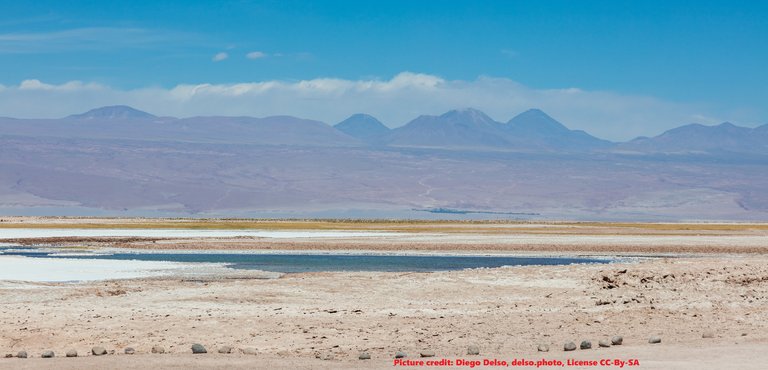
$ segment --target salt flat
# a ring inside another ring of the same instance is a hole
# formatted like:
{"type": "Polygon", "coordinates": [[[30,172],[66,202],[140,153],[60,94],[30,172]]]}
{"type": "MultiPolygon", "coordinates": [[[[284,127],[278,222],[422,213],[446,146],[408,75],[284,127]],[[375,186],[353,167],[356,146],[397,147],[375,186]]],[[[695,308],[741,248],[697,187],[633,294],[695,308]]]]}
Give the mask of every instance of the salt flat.
{"type": "Polygon", "coordinates": [[[33,282],[57,282],[90,281],[110,279],[121,279],[142,278],[154,276],[166,276],[180,273],[184,270],[188,270],[201,267],[195,265],[175,262],[145,261],[126,261],[95,259],[36,258],[0,255],[0,281],[5,280],[33,282]]]}

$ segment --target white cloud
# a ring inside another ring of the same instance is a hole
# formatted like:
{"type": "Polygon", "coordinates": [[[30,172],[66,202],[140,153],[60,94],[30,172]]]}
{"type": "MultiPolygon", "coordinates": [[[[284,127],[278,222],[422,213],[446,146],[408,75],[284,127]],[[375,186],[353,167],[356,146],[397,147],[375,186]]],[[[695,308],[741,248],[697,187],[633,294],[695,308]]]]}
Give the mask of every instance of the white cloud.
{"type": "Polygon", "coordinates": [[[36,90],[57,91],[100,90],[105,88],[104,86],[93,83],[86,84],[80,81],[71,81],[58,85],[44,83],[36,79],[29,79],[21,82],[18,88],[20,90],[36,90]]]}
{"type": "Polygon", "coordinates": [[[540,108],[571,128],[585,130],[599,137],[615,140],[626,140],[641,135],[650,136],[680,125],[693,122],[711,124],[729,120],[735,123],[757,124],[758,113],[745,114],[724,111],[701,105],[670,102],[651,97],[627,95],[603,91],[590,91],[577,88],[535,89],[505,78],[481,77],[474,80],[447,80],[434,75],[404,72],[389,79],[366,79],[354,80],[327,78],[293,81],[276,80],[230,84],[181,84],[171,88],[152,87],[128,90],[117,89],[106,86],[75,81],[57,85],[27,79],[17,86],[7,86],[0,90],[0,112],[5,116],[50,118],[64,116],[104,105],[127,104],[154,114],[184,117],[198,115],[248,115],[252,116],[289,115],[316,119],[333,124],[355,113],[364,112],[375,116],[392,127],[400,126],[421,114],[440,114],[450,109],[473,107],[484,111],[497,120],[504,121],[527,109],[540,108]]]}
{"type": "Polygon", "coordinates": [[[259,51],[254,51],[247,53],[246,56],[249,59],[254,59],[252,60],[259,59],[266,57],[267,55],[266,53],[259,51]]]}
{"type": "Polygon", "coordinates": [[[213,56],[212,60],[215,62],[217,62],[225,60],[229,57],[229,54],[225,52],[220,52],[213,56]]]}

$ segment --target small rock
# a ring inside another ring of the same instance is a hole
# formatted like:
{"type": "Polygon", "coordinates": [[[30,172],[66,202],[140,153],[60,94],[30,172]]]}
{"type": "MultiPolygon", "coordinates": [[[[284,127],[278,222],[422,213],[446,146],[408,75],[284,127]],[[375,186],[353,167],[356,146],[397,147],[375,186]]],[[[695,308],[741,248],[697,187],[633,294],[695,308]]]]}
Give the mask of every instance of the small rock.
{"type": "Polygon", "coordinates": [[[156,345],[152,347],[151,352],[151,353],[156,354],[164,354],[165,352],[165,351],[164,347],[156,345]]]}
{"type": "Polygon", "coordinates": [[[710,331],[706,332],[705,331],[702,335],[702,338],[709,339],[714,338],[714,333],[710,331]]]}
{"type": "Polygon", "coordinates": [[[592,348],[592,344],[591,341],[585,340],[580,343],[580,348],[581,350],[590,349],[592,348]]]}
{"type": "Polygon", "coordinates": [[[46,351],[41,354],[42,359],[43,358],[53,358],[55,355],[53,351],[46,351]]]}
{"type": "Polygon", "coordinates": [[[430,350],[425,350],[420,352],[420,357],[433,357],[435,356],[435,352],[430,350]]]}
{"type": "Polygon", "coordinates": [[[358,357],[359,360],[370,360],[371,358],[370,354],[365,352],[361,353],[360,353],[358,357]]]}
{"type": "Polygon", "coordinates": [[[7,354],[6,353],[5,358],[12,358],[15,356],[12,354],[7,354]]]}
{"type": "Polygon", "coordinates": [[[204,346],[201,345],[196,343],[191,346],[192,353],[195,354],[203,354],[207,353],[207,351],[204,346]]]}
{"type": "Polygon", "coordinates": [[[99,356],[108,354],[105,348],[100,346],[94,346],[91,351],[91,353],[95,356],[99,356]]]}
{"type": "Polygon", "coordinates": [[[127,355],[131,355],[135,354],[135,349],[131,347],[127,347],[126,349],[125,347],[124,353],[127,355]]]}
{"type": "Polygon", "coordinates": [[[252,347],[244,347],[246,348],[241,348],[241,350],[240,350],[243,354],[250,355],[256,355],[257,353],[257,352],[256,348],[252,347]]]}
{"type": "Polygon", "coordinates": [[[65,355],[67,357],[78,357],[77,351],[73,349],[72,350],[68,350],[65,355]]]}
{"type": "Polygon", "coordinates": [[[611,343],[610,341],[606,339],[601,339],[598,344],[599,346],[604,348],[611,347],[611,343]]]}
{"type": "Polygon", "coordinates": [[[564,351],[573,351],[577,348],[574,342],[566,342],[564,346],[564,351]]]}
{"type": "Polygon", "coordinates": [[[479,347],[476,345],[469,345],[467,351],[467,355],[478,355],[480,354],[479,347]]]}
{"type": "Polygon", "coordinates": [[[403,358],[407,357],[407,355],[406,353],[401,351],[397,351],[395,354],[395,358],[403,358]]]}
{"type": "Polygon", "coordinates": [[[538,349],[539,352],[549,352],[550,348],[549,349],[549,345],[545,344],[539,344],[537,349],[538,349]]]}
{"type": "Polygon", "coordinates": [[[230,346],[222,346],[218,348],[218,353],[223,354],[231,354],[232,350],[232,347],[230,346]]]}
{"type": "Polygon", "coordinates": [[[652,344],[656,344],[661,343],[661,338],[658,336],[653,336],[649,338],[649,343],[652,344]]]}
{"type": "Polygon", "coordinates": [[[612,336],[611,343],[613,345],[622,345],[623,341],[623,337],[621,336],[614,336],[613,338],[612,336]]]}
{"type": "Polygon", "coordinates": [[[28,358],[28,355],[26,351],[21,351],[17,353],[16,357],[19,358],[24,358],[24,359],[28,358]]]}

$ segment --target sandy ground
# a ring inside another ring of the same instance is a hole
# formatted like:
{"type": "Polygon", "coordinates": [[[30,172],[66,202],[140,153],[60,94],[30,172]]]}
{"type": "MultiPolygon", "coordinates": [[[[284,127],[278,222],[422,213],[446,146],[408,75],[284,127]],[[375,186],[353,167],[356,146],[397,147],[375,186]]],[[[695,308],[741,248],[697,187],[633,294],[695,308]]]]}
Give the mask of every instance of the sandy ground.
{"type": "MultiPolygon", "coordinates": [[[[399,235],[373,238],[265,238],[243,237],[217,238],[57,238],[12,240],[13,243],[53,245],[58,247],[283,251],[287,250],[396,252],[401,253],[451,253],[663,255],[654,259],[606,265],[529,266],[428,273],[345,272],[288,274],[271,280],[255,274],[215,274],[173,273],[158,277],[74,283],[0,281],[0,356],[26,350],[33,359],[0,358],[0,369],[167,368],[171,369],[292,368],[340,369],[393,368],[393,353],[404,350],[410,360],[514,360],[638,360],[640,369],[765,369],[768,361],[768,239],[766,224],[677,225],[455,224],[417,225],[419,229],[388,224],[371,230],[395,228],[399,235]],[[594,349],[563,352],[564,342],[591,340],[594,349]],[[597,349],[598,340],[623,335],[624,345],[597,349]],[[99,357],[87,355],[93,345],[101,345],[117,354],[99,357]],[[192,355],[189,347],[196,342],[206,346],[210,354],[192,355]],[[228,355],[215,353],[218,346],[231,345],[235,353],[228,355]],[[434,350],[436,358],[419,359],[420,351],[434,350]],[[44,349],[56,351],[55,359],[39,358],[44,349]],[[469,345],[479,346],[480,356],[466,355],[469,345]],[[163,346],[169,354],[150,354],[154,345],[163,346]],[[81,357],[63,358],[68,349],[76,349],[81,357]],[[648,344],[650,336],[661,336],[661,344],[648,344]],[[536,352],[539,344],[550,345],[550,352],[536,352]],[[128,346],[136,348],[137,355],[122,355],[128,346]],[[371,354],[371,360],[357,360],[361,351],[371,354]],[[254,348],[257,354],[245,355],[240,349],[254,348]]],[[[31,224],[77,225],[85,221],[33,219],[31,224]]],[[[125,225],[126,220],[106,221],[112,227],[125,225]]],[[[28,227],[18,218],[1,221],[28,227]]],[[[618,367],[619,366],[565,366],[573,368],[618,367]]],[[[131,221],[143,226],[148,221],[131,221]]]]}
{"type": "Polygon", "coordinates": [[[140,279],[72,284],[5,282],[0,288],[0,354],[27,350],[35,359],[0,359],[0,368],[301,368],[392,368],[393,354],[400,349],[416,360],[420,351],[433,350],[438,358],[457,359],[585,359],[637,359],[643,369],[735,368],[763,369],[768,359],[768,256],[709,256],[606,265],[534,266],[427,273],[323,273],[289,274],[277,279],[216,278],[140,279]],[[93,345],[101,345],[120,354],[127,345],[136,348],[138,355],[40,359],[42,350],[54,350],[61,357],[68,348],[85,355],[93,345]],[[221,345],[257,349],[257,355],[192,355],[189,346],[197,341],[213,352],[221,345]],[[563,342],[591,340],[595,349],[563,353],[563,342]],[[622,334],[625,345],[598,349],[597,340],[622,334]],[[170,355],[147,354],[153,345],[163,345],[170,355]],[[480,356],[466,356],[466,348],[473,344],[480,348],[480,356]],[[551,352],[537,353],[537,344],[550,344],[551,352]],[[648,344],[649,336],[660,335],[662,344],[648,344]],[[373,359],[364,361],[357,359],[360,352],[368,352],[373,359]],[[701,338],[706,331],[714,334],[714,338],[701,338]]]}

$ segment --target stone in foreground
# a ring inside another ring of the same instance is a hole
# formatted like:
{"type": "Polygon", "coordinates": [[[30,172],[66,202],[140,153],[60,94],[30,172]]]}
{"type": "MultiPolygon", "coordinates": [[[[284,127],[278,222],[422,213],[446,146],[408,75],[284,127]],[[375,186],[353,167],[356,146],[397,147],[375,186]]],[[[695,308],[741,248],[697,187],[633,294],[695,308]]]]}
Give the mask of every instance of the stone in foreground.
{"type": "Polygon", "coordinates": [[[425,350],[420,352],[420,357],[433,357],[435,356],[435,352],[431,350],[425,350]]]}
{"type": "Polygon", "coordinates": [[[568,342],[564,344],[564,351],[573,351],[577,348],[575,343],[573,342],[568,342]]]}
{"type": "Polygon", "coordinates": [[[41,355],[42,358],[53,358],[55,355],[53,351],[44,351],[41,355]]]}
{"type": "Polygon", "coordinates": [[[467,351],[467,355],[478,355],[480,354],[479,347],[476,345],[469,345],[467,351]]]}
{"type": "Polygon", "coordinates": [[[153,346],[151,350],[151,353],[156,354],[164,354],[165,352],[165,351],[164,347],[156,345],[157,346],[153,346]]]}
{"type": "Polygon", "coordinates": [[[230,346],[222,346],[218,348],[218,353],[223,354],[231,354],[233,348],[230,346]]]}
{"type": "Polygon", "coordinates": [[[76,350],[72,349],[70,350],[68,350],[65,355],[67,357],[78,357],[78,354],[76,350]]]}
{"type": "Polygon", "coordinates": [[[371,357],[369,353],[363,352],[364,353],[360,353],[358,357],[359,360],[367,360],[371,359],[371,357]]]}
{"type": "Polygon", "coordinates": [[[591,341],[585,340],[580,343],[580,349],[583,350],[590,349],[592,348],[592,344],[591,341]]]}
{"type": "Polygon", "coordinates": [[[606,339],[603,339],[598,342],[599,347],[601,347],[606,348],[611,347],[611,341],[610,341],[606,339]]]}
{"type": "Polygon", "coordinates": [[[656,344],[661,343],[661,338],[658,336],[653,336],[649,338],[649,343],[652,344],[656,344]]]}
{"type": "Polygon", "coordinates": [[[16,356],[18,358],[28,358],[28,355],[26,351],[19,351],[16,356]]]}
{"type": "Polygon", "coordinates": [[[244,347],[246,348],[241,348],[241,352],[246,355],[256,355],[257,353],[257,349],[253,347],[244,347]]]}
{"type": "Polygon", "coordinates": [[[395,358],[403,358],[407,357],[407,354],[405,352],[401,351],[397,351],[395,354],[395,358]]]}
{"type": "Polygon", "coordinates": [[[548,344],[539,344],[537,348],[538,352],[549,352],[550,348],[548,344]]]}
{"type": "Polygon", "coordinates": [[[203,354],[207,353],[207,351],[203,345],[199,344],[196,343],[191,346],[192,353],[195,354],[203,354]]]}
{"type": "Polygon", "coordinates": [[[127,347],[126,349],[125,347],[124,353],[127,355],[131,355],[135,354],[135,349],[131,347],[127,347]]]}
{"type": "Polygon", "coordinates": [[[612,336],[611,343],[613,345],[622,345],[623,343],[623,337],[621,336],[614,336],[613,338],[612,336]]]}
{"type": "Polygon", "coordinates": [[[94,346],[91,351],[91,353],[95,356],[99,356],[106,355],[107,353],[106,349],[104,347],[98,346],[94,346]]]}

